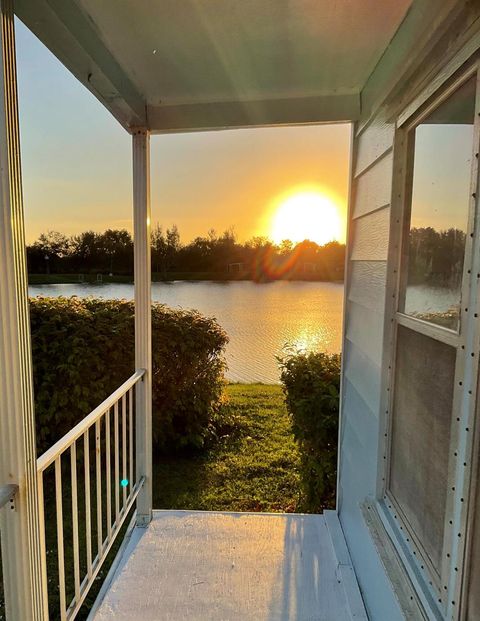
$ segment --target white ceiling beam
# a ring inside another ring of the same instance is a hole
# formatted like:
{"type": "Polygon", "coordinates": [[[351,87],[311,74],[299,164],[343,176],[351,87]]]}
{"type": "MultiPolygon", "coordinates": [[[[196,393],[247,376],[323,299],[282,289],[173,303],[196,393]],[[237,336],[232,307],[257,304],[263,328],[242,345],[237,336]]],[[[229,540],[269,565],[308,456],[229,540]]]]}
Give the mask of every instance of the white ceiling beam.
{"type": "Polygon", "coordinates": [[[339,95],[326,95],[311,97],[275,99],[251,101],[241,101],[151,106],[147,109],[148,125],[153,133],[161,133],[185,131],[195,131],[280,125],[309,124],[324,122],[346,122],[356,120],[360,117],[360,97],[358,93],[339,95]]]}

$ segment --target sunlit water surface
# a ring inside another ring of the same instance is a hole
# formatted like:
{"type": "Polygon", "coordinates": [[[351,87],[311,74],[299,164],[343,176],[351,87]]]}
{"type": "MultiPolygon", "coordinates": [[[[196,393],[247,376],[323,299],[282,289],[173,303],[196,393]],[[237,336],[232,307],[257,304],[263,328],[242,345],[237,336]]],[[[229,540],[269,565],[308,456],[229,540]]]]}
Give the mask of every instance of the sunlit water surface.
{"type": "MultiPolygon", "coordinates": [[[[297,282],[275,282],[264,284],[248,282],[190,282],[179,281],[171,283],[152,283],[152,298],[173,307],[196,309],[206,315],[215,317],[228,334],[230,341],[227,347],[228,380],[239,382],[279,382],[279,371],[276,356],[280,355],[286,344],[309,350],[315,349],[335,353],[341,352],[341,340],[343,299],[343,285],[331,283],[297,282]]],[[[31,296],[90,296],[118,299],[133,299],[133,286],[128,284],[63,284],[31,286],[29,290],[31,296]]]]}

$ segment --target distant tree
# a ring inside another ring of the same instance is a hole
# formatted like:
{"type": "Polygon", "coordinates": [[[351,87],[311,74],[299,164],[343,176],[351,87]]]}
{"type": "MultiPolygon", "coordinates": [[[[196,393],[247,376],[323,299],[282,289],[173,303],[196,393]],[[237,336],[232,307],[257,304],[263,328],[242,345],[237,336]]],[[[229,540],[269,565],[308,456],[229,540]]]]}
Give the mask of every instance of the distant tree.
{"type": "Polygon", "coordinates": [[[158,223],[152,228],[151,235],[151,241],[152,263],[153,271],[159,273],[163,270],[163,258],[165,254],[166,241],[163,232],[162,226],[158,223]]]}
{"type": "Polygon", "coordinates": [[[425,282],[441,286],[459,287],[461,283],[465,245],[465,231],[453,228],[446,230],[437,230],[431,227],[414,228],[410,229],[409,242],[408,265],[409,283],[420,283],[425,282]]]}
{"type": "Polygon", "coordinates": [[[107,269],[112,274],[115,266],[116,271],[131,271],[133,264],[133,241],[130,233],[126,230],[115,230],[109,229],[99,236],[98,241],[99,249],[104,259],[107,258],[107,269]]]}
{"type": "Polygon", "coordinates": [[[272,241],[266,236],[254,236],[244,244],[248,248],[259,249],[272,247],[273,245],[272,241]]]}
{"type": "Polygon", "coordinates": [[[341,244],[337,241],[332,241],[318,248],[317,261],[318,277],[328,280],[338,280],[343,278],[345,266],[345,245],[341,244]]]}
{"type": "Polygon", "coordinates": [[[86,231],[72,238],[72,261],[75,271],[86,272],[94,271],[99,265],[101,258],[100,239],[100,235],[92,231],[86,231]]]}
{"type": "Polygon", "coordinates": [[[151,236],[152,252],[152,262],[154,269],[157,273],[162,273],[164,277],[170,271],[176,260],[181,247],[180,237],[178,229],[175,224],[164,233],[161,225],[157,223],[157,225],[153,228],[151,236]]]}
{"type": "Polygon", "coordinates": [[[69,254],[71,249],[71,240],[65,235],[56,231],[49,231],[40,235],[37,241],[33,244],[32,255],[36,257],[37,263],[44,262],[46,272],[55,271],[62,271],[61,267],[62,259],[66,258],[69,254]]]}
{"type": "Polygon", "coordinates": [[[292,241],[288,239],[286,239],[281,241],[281,242],[278,246],[278,250],[281,256],[286,256],[290,255],[292,251],[294,246],[292,241]]]}
{"type": "Polygon", "coordinates": [[[40,250],[52,258],[57,257],[62,258],[68,255],[71,245],[70,239],[65,235],[57,231],[49,231],[40,235],[34,245],[40,250]]]}

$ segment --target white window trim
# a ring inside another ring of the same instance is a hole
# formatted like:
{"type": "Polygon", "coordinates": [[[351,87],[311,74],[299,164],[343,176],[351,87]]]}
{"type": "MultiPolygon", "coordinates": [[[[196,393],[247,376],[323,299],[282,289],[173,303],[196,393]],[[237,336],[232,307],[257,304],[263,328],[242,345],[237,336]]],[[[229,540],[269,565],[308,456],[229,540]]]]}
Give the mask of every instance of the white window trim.
{"type": "Polygon", "coordinates": [[[408,225],[405,211],[409,203],[408,132],[446,99],[463,83],[476,73],[477,79],[474,131],[474,152],[478,154],[480,141],[480,62],[476,60],[447,86],[442,85],[452,76],[448,74],[433,94],[430,85],[415,100],[400,117],[402,124],[398,126],[395,135],[390,248],[388,260],[390,276],[386,295],[388,324],[385,333],[385,348],[388,370],[384,374],[382,385],[382,430],[379,447],[379,465],[377,493],[379,514],[390,534],[412,580],[421,590],[423,603],[436,618],[464,619],[465,604],[462,600],[462,581],[466,579],[468,567],[468,544],[471,534],[467,526],[472,517],[469,510],[474,469],[472,463],[475,449],[473,432],[475,419],[480,333],[480,301],[477,296],[480,271],[480,235],[473,236],[478,210],[478,157],[472,159],[471,194],[462,285],[462,304],[459,333],[399,312],[403,239],[408,225]],[[390,462],[391,413],[396,346],[396,335],[398,324],[457,348],[447,498],[441,571],[436,582],[435,571],[388,490],[390,462]],[[431,103],[425,106],[426,94],[433,96],[431,103]]]}

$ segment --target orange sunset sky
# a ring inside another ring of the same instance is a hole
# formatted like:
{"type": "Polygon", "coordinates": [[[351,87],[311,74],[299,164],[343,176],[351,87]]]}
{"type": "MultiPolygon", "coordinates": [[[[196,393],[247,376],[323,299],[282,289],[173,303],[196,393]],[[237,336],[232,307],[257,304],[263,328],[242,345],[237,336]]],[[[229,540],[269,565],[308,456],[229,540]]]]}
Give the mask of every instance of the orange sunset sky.
{"type": "MultiPolygon", "coordinates": [[[[330,125],[239,130],[204,133],[152,136],[152,222],[167,226],[177,223],[183,243],[213,228],[220,232],[233,226],[240,242],[258,234],[272,236],[275,211],[288,199],[299,194],[319,197],[324,200],[310,205],[311,209],[322,209],[325,201],[338,211],[338,239],[344,240],[350,129],[349,125],[330,125]]],[[[82,87],[21,23],[17,21],[17,49],[27,242],[32,242],[42,232],[54,229],[71,235],[89,229],[100,231],[110,228],[132,228],[131,209],[131,138],[91,94],[82,87]]],[[[332,216],[328,216],[305,228],[311,239],[322,239],[321,226],[328,239],[332,216]]],[[[289,230],[305,206],[305,199],[289,207],[289,219],[281,225],[280,231],[289,230]]]]}

